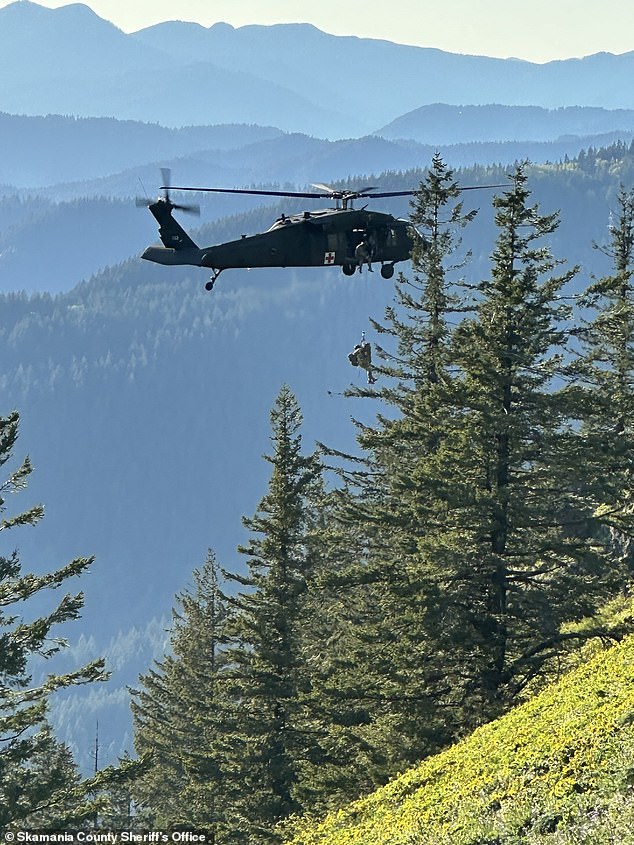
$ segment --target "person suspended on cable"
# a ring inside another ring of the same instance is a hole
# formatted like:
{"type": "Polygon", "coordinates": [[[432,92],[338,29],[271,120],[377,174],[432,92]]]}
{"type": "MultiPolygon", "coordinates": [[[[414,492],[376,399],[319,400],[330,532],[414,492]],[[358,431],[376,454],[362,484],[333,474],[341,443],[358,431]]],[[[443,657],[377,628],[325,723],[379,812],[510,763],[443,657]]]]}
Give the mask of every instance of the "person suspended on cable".
{"type": "Polygon", "coordinates": [[[356,345],[351,353],[349,353],[348,358],[351,364],[363,368],[367,373],[367,380],[369,384],[373,384],[377,381],[373,374],[372,368],[371,351],[371,344],[365,340],[365,333],[362,333],[361,341],[356,345]]]}
{"type": "Polygon", "coordinates": [[[366,235],[355,248],[355,257],[359,273],[362,272],[363,263],[367,264],[368,272],[373,272],[371,263],[372,257],[372,247],[368,236],[366,235]]]}

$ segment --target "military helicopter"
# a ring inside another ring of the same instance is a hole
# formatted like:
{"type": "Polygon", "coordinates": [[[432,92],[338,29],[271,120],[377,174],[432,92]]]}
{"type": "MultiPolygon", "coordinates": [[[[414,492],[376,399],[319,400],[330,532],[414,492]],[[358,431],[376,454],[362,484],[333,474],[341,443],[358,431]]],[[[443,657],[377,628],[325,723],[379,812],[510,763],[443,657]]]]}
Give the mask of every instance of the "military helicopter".
{"type": "Polygon", "coordinates": [[[137,205],[147,207],[159,224],[159,236],[163,246],[149,246],[142,254],[143,259],[164,265],[189,265],[209,268],[213,274],[204,287],[210,292],[222,270],[237,268],[340,266],[345,275],[352,276],[360,263],[360,244],[367,259],[379,263],[382,277],[388,279],[393,276],[395,263],[410,259],[414,244],[423,238],[410,222],[387,213],[354,208],[354,200],[414,195],[416,190],[377,192],[377,187],[365,187],[358,190],[339,190],[323,184],[313,184],[319,190],[301,192],[199,187],[171,187],[171,170],[162,168],[162,195],[154,201],[137,198],[137,205]],[[200,214],[199,206],[173,203],[170,194],[170,190],[335,200],[335,206],[291,215],[282,214],[267,231],[213,246],[199,247],[172,216],[173,210],[200,214]]]}

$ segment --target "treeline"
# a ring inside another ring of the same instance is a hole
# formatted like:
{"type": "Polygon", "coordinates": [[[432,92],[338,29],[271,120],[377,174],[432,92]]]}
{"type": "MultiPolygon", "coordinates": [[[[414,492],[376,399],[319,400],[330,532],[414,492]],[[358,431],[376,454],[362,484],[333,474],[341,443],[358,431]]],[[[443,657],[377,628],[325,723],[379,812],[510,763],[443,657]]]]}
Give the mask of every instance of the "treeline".
{"type": "Polygon", "coordinates": [[[0,183],[22,188],[35,188],[61,183],[81,183],[102,178],[118,172],[146,166],[150,157],[155,162],[195,155],[200,150],[227,151],[282,136],[281,130],[244,124],[222,124],[206,126],[188,126],[177,130],[153,123],[104,117],[77,117],[55,114],[36,116],[9,114],[0,111],[0,132],[3,138],[4,157],[0,165],[0,183]]]}
{"type": "Polygon", "coordinates": [[[216,843],[281,842],[285,823],[298,814],[319,814],[363,794],[526,698],[547,681],[550,663],[573,642],[601,634],[600,623],[563,629],[564,623],[592,616],[631,582],[633,517],[631,476],[634,453],[634,192],[621,189],[606,245],[613,271],[573,297],[576,268],[565,270],[549,246],[560,220],[533,204],[524,165],[516,167],[508,189],[494,200],[496,232],[489,275],[475,283],[464,282],[460,232],[472,224],[453,173],[437,155],[418,192],[412,219],[424,236],[413,257],[413,276],[398,278],[395,301],[375,328],[382,338],[376,369],[380,382],[349,393],[360,400],[381,402],[374,422],[356,422],[359,451],[352,456],[323,445],[314,455],[302,450],[300,408],[290,388],[282,387],[271,414],[270,483],[253,518],[247,519],[246,574],[225,571],[211,552],[174,609],[171,653],[142,676],[133,697],[136,748],[153,762],[132,789],[141,821],[155,825],[189,824],[211,828],[216,843]]]}

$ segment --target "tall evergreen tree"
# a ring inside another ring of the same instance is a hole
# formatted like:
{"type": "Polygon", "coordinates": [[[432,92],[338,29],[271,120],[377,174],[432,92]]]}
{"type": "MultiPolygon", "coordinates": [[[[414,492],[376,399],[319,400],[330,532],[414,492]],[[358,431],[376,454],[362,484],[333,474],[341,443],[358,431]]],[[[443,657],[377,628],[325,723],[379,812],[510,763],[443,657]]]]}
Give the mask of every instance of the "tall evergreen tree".
{"type": "Polygon", "coordinates": [[[579,518],[574,466],[579,455],[566,392],[558,379],[567,338],[563,323],[570,313],[560,297],[577,268],[555,274],[558,264],[543,241],[558,228],[558,214],[543,215],[531,204],[524,166],[517,167],[510,190],[494,200],[498,238],[492,257],[492,275],[479,285],[475,317],[464,321],[456,336],[456,358],[463,375],[459,402],[463,415],[457,453],[445,469],[457,473],[450,484],[451,506],[442,523],[426,536],[429,555],[444,544],[448,566],[467,612],[467,647],[477,671],[471,672],[464,692],[486,717],[512,700],[548,657],[563,621],[591,608],[595,559],[591,549],[578,538],[572,523],[579,518]]]}
{"type": "MultiPolygon", "coordinates": [[[[52,632],[56,625],[78,618],[83,602],[83,594],[65,595],[48,615],[27,622],[18,607],[43,591],[58,588],[70,578],[85,572],[92,562],[93,558],[79,558],[51,573],[40,575],[23,573],[18,553],[14,550],[0,554],[0,830],[35,823],[61,828],[95,816],[101,802],[93,797],[104,785],[132,777],[137,765],[116,770],[109,768],[90,780],[79,780],[68,750],[52,738],[47,719],[49,698],[56,690],[107,678],[103,661],[99,660],[75,671],[61,675],[51,674],[40,684],[33,684],[28,671],[34,658],[50,658],[66,645],[64,641],[53,637],[52,632]]],[[[38,505],[20,513],[5,516],[8,506],[7,497],[25,490],[32,469],[29,458],[12,469],[13,452],[18,437],[19,415],[15,412],[0,418],[0,468],[8,472],[0,484],[0,532],[7,532],[21,526],[34,526],[42,518],[43,508],[38,505]]]]}
{"type": "MultiPolygon", "coordinates": [[[[614,572],[605,570],[594,545],[578,529],[591,518],[592,504],[579,496],[578,466],[585,450],[575,428],[568,392],[559,380],[567,338],[564,323],[570,312],[560,296],[577,269],[555,273],[558,264],[543,241],[558,227],[558,215],[541,215],[530,199],[525,168],[519,166],[508,191],[494,200],[498,238],[492,257],[491,277],[476,285],[473,314],[460,321],[448,347],[450,365],[445,383],[443,415],[427,415],[437,427],[435,438],[415,439],[410,434],[425,431],[411,411],[391,428],[401,449],[410,452],[406,476],[389,469],[407,532],[416,545],[410,572],[421,586],[419,630],[442,660],[430,663],[449,685],[443,700],[451,705],[462,731],[493,715],[509,704],[538,672],[559,641],[561,622],[589,612],[608,594],[614,572]]],[[[416,385],[417,398],[426,392],[416,385]]]]}
{"type": "Polygon", "coordinates": [[[587,440],[587,482],[593,492],[598,520],[608,528],[612,551],[618,555],[631,576],[634,565],[634,550],[631,545],[634,534],[634,503],[632,499],[632,486],[634,467],[634,284],[634,191],[621,187],[617,199],[617,209],[610,226],[610,242],[606,248],[600,247],[611,259],[613,272],[590,285],[580,303],[594,317],[578,330],[583,355],[574,369],[584,381],[585,390],[580,394],[581,404],[580,416],[584,422],[583,432],[587,440]]]}
{"type": "Polygon", "coordinates": [[[432,561],[421,559],[420,545],[430,514],[439,516],[445,506],[440,500],[444,469],[433,464],[452,445],[457,423],[454,397],[457,374],[452,359],[453,324],[468,306],[468,290],[456,276],[465,261],[459,258],[460,230],[470,223],[476,212],[466,212],[454,174],[437,155],[413,203],[412,220],[422,234],[413,255],[414,278],[398,277],[395,305],[387,309],[385,323],[374,323],[376,330],[391,339],[396,350],[380,352],[386,362],[380,371],[390,379],[387,387],[357,393],[380,397],[391,409],[373,425],[358,425],[358,440],[364,454],[344,470],[345,486],[336,492],[338,529],[332,532],[331,569],[323,572],[324,585],[330,594],[333,645],[321,663],[320,696],[325,703],[324,761],[311,772],[317,794],[321,783],[335,800],[345,800],[382,782],[402,768],[444,745],[456,733],[458,721],[455,702],[448,699],[445,661],[451,654],[451,643],[441,647],[438,632],[443,587],[432,561]]]}
{"type": "MultiPolygon", "coordinates": [[[[560,271],[545,242],[558,226],[558,215],[542,215],[531,203],[524,166],[517,167],[508,190],[494,200],[498,231],[490,277],[475,285],[471,303],[465,297],[449,306],[444,268],[428,247],[426,262],[418,261],[421,296],[400,297],[400,309],[388,310],[385,332],[395,338],[397,349],[382,372],[394,379],[380,394],[392,411],[379,416],[376,426],[360,425],[358,439],[367,456],[347,473],[339,517],[365,533],[365,554],[343,580],[356,609],[364,591],[372,604],[349,618],[357,641],[338,675],[355,699],[373,702],[350,732],[378,781],[497,713],[517,697],[561,643],[560,623],[592,611],[614,587],[614,569],[606,566],[590,536],[578,529],[592,518],[592,503],[580,493],[579,464],[586,453],[577,429],[567,387],[560,380],[567,340],[565,321],[570,315],[561,296],[577,269],[560,271]]],[[[418,219],[447,220],[448,183],[427,181],[428,191],[419,193],[418,219]]],[[[451,238],[437,238],[446,262],[451,238]]],[[[425,240],[433,243],[434,225],[425,240]]]]}
{"type": "Polygon", "coordinates": [[[461,245],[459,232],[474,220],[478,210],[465,211],[458,184],[451,169],[447,167],[440,155],[436,153],[426,177],[412,201],[411,221],[421,236],[415,243],[412,258],[413,279],[410,283],[403,275],[396,288],[397,302],[405,311],[406,321],[399,319],[397,309],[388,308],[389,327],[375,324],[379,331],[387,332],[396,338],[403,366],[396,371],[400,378],[413,376],[414,388],[419,389],[424,385],[432,386],[447,377],[449,343],[451,334],[449,322],[465,310],[464,293],[458,281],[451,277],[468,262],[469,254],[457,261],[455,257],[461,245]]]}
{"type": "Polygon", "coordinates": [[[598,554],[594,543],[578,529],[592,518],[592,502],[580,496],[579,465],[587,452],[577,432],[568,390],[560,379],[567,340],[565,321],[570,315],[561,294],[576,273],[576,268],[556,273],[559,264],[543,241],[558,228],[558,214],[544,215],[531,203],[524,166],[517,167],[509,190],[494,200],[498,237],[492,256],[491,276],[477,285],[473,316],[466,317],[455,330],[450,348],[453,373],[440,443],[414,450],[417,461],[405,481],[398,483],[399,497],[411,518],[426,601],[421,604],[451,688],[446,700],[453,701],[463,730],[495,714],[514,700],[559,644],[561,623],[592,611],[613,588],[615,573],[598,554]]]}
{"type": "Polygon", "coordinates": [[[308,682],[301,653],[303,608],[314,565],[311,520],[311,502],[319,485],[321,466],[315,455],[303,455],[300,429],[303,418],[296,400],[289,387],[283,385],[271,414],[273,451],[265,459],[273,466],[268,490],[253,517],[243,520],[252,537],[240,551],[247,556],[248,572],[246,576],[228,575],[238,588],[237,594],[231,597],[233,644],[229,651],[235,685],[233,694],[240,705],[241,715],[239,726],[240,759],[236,761],[244,796],[239,811],[243,820],[243,841],[274,842],[279,839],[274,829],[276,823],[302,808],[297,798],[299,762],[306,754],[309,743],[299,701],[308,682]]]}
{"type": "Polygon", "coordinates": [[[32,743],[28,760],[13,772],[9,788],[5,787],[5,800],[13,806],[12,814],[22,827],[33,829],[62,826],[71,827],[77,825],[78,795],[81,778],[68,747],[56,741],[48,724],[43,723],[40,729],[31,734],[32,743]]]}
{"type": "Polygon", "coordinates": [[[217,843],[232,841],[226,831],[226,819],[233,805],[231,771],[224,761],[232,759],[224,747],[231,729],[232,719],[224,677],[227,664],[225,653],[227,610],[219,585],[219,566],[211,550],[203,567],[193,573],[193,591],[187,590],[178,596],[178,605],[173,612],[171,639],[172,652],[140,679],[141,685],[133,694],[132,708],[135,728],[135,745],[139,754],[150,753],[152,762],[148,772],[134,786],[134,794],[139,803],[141,815],[150,817],[154,824],[167,827],[179,824],[189,824],[209,828],[217,843]]]}

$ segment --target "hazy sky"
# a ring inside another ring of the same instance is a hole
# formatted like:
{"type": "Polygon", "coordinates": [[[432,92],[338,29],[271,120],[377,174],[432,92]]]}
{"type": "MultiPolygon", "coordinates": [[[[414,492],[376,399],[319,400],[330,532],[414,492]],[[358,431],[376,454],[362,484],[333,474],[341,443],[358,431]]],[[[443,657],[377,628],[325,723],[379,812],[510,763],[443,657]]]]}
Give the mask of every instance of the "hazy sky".
{"type": "MultiPolygon", "coordinates": [[[[620,53],[634,50],[634,2],[630,0],[604,0],[600,3],[588,3],[583,0],[428,0],[396,0],[389,2],[374,0],[177,0],[92,0],[87,3],[98,14],[128,32],[165,20],[179,19],[198,22],[207,27],[220,20],[239,26],[252,23],[309,22],[330,33],[379,38],[454,52],[503,57],[513,56],[537,62],[587,55],[601,51],[620,53]]],[[[39,0],[40,5],[55,7],[68,5],[67,0],[39,0]]],[[[0,6],[8,5],[11,0],[0,0],[0,6]]]]}

